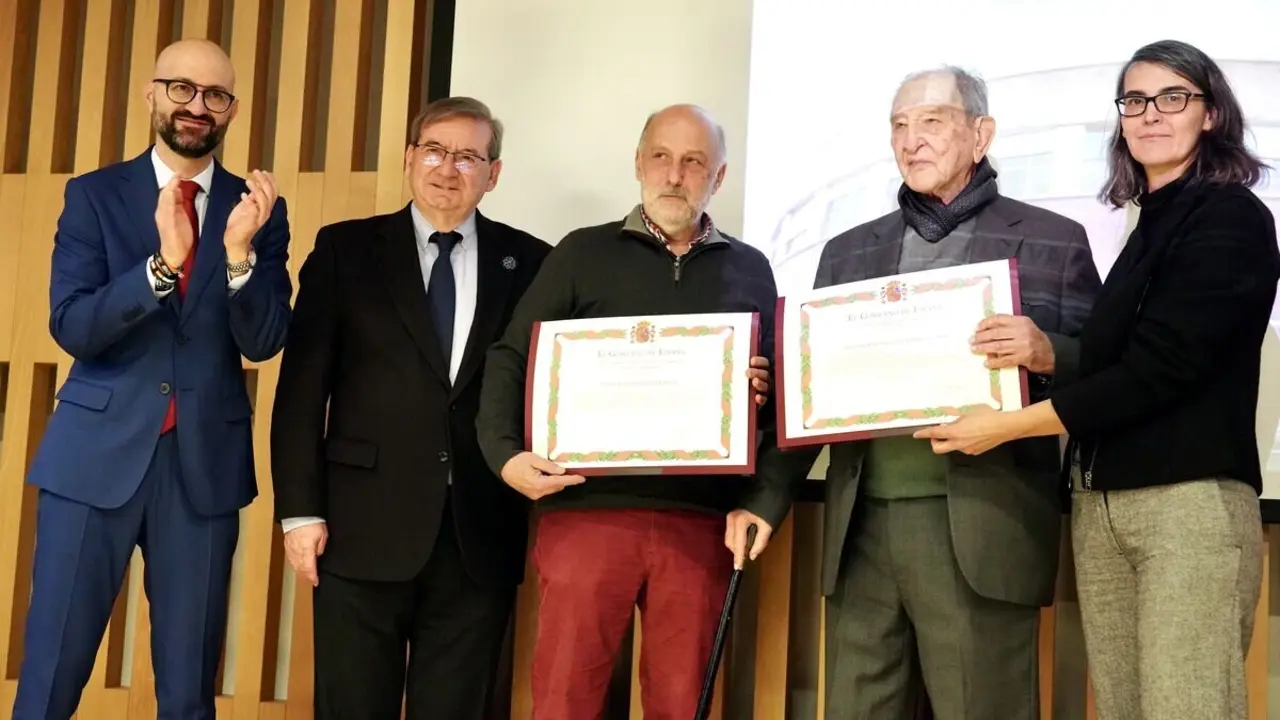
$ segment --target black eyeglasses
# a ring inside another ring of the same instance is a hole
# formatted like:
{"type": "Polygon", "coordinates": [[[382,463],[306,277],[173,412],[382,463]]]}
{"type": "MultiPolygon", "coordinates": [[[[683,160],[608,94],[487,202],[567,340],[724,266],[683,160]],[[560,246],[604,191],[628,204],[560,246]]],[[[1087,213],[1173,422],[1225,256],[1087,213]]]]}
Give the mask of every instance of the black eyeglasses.
{"type": "Polygon", "coordinates": [[[1115,102],[1121,115],[1127,117],[1136,117],[1144,114],[1149,104],[1154,102],[1157,110],[1164,114],[1172,114],[1182,112],[1192,98],[1205,98],[1205,94],[1185,91],[1173,91],[1154,96],[1128,96],[1117,98],[1115,102]]]}
{"type": "Polygon", "coordinates": [[[156,78],[153,82],[165,84],[167,97],[176,104],[184,105],[193,101],[197,94],[202,95],[205,107],[212,112],[219,113],[227,111],[231,104],[235,100],[235,96],[221,89],[200,87],[194,84],[184,80],[156,78]]]}

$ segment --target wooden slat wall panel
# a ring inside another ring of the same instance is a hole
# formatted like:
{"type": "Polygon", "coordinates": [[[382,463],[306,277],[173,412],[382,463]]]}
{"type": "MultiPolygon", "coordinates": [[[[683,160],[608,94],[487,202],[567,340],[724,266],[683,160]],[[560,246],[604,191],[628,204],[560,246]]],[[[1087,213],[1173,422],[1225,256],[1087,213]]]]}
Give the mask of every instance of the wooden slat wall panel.
{"type": "Polygon", "coordinates": [[[143,151],[152,141],[153,134],[149,110],[143,99],[145,90],[149,87],[156,57],[159,51],[172,40],[172,29],[175,0],[133,0],[133,25],[130,46],[130,72],[127,90],[124,147],[123,158],[130,158],[143,151]]]}
{"type": "Polygon", "coordinates": [[[15,86],[15,70],[18,53],[21,47],[17,44],[19,0],[0,0],[0,170],[8,170],[5,163],[10,123],[10,98],[15,86]]]}
{"type": "MultiPolygon", "coordinates": [[[[0,362],[5,362],[11,357],[14,338],[13,328],[15,315],[14,311],[18,288],[18,272],[20,245],[22,234],[20,224],[24,205],[25,177],[20,175],[0,175],[0,219],[7,231],[0,234],[0,362]]],[[[4,491],[0,488],[0,497],[4,491]]]]}
{"type": "Polygon", "coordinates": [[[39,10],[34,87],[49,90],[34,94],[30,116],[27,173],[32,174],[47,174],[54,171],[55,162],[64,152],[58,145],[60,130],[65,129],[65,121],[60,119],[59,92],[66,89],[64,78],[69,77],[72,71],[65,38],[68,34],[74,37],[77,7],[73,0],[49,0],[39,3],[39,10]]]}
{"type": "MultiPolygon", "coordinates": [[[[295,278],[321,224],[401,207],[408,197],[402,173],[407,124],[424,98],[434,0],[0,0],[0,251],[0,363],[5,369],[0,437],[0,720],[9,719],[21,660],[34,532],[35,492],[22,481],[70,362],[48,335],[49,255],[67,178],[145,151],[153,135],[144,96],[157,52],[175,37],[206,37],[224,43],[236,66],[240,109],[221,156],[233,173],[270,168],[288,205],[292,237],[289,266],[295,278]]],[[[267,440],[279,359],[245,366],[251,378],[261,498],[244,511],[223,672],[226,693],[218,699],[218,716],[240,720],[299,720],[312,717],[311,590],[285,569],[278,528],[272,521],[267,440]]],[[[816,535],[822,512],[810,505],[779,530],[767,554],[748,568],[747,594],[716,685],[715,718],[821,717],[825,688],[822,634],[826,615],[817,594],[816,535]]],[[[81,720],[155,717],[147,599],[125,585],[77,716],[81,720]]],[[[501,715],[522,720],[531,716],[529,669],[536,632],[537,578],[530,562],[527,582],[519,591],[513,636],[510,704],[501,715]]],[[[1044,720],[1054,717],[1054,697],[1070,696],[1091,717],[1088,682],[1055,683],[1054,665],[1069,625],[1059,607],[1042,614],[1041,647],[1044,720]]],[[[1266,717],[1272,572],[1268,571],[1248,670],[1252,720],[1266,717]]],[[[1060,602],[1075,603],[1069,563],[1064,563],[1060,602]]],[[[618,698],[640,718],[638,696],[618,698]]],[[[634,689],[637,664],[628,656],[634,689]]]]}

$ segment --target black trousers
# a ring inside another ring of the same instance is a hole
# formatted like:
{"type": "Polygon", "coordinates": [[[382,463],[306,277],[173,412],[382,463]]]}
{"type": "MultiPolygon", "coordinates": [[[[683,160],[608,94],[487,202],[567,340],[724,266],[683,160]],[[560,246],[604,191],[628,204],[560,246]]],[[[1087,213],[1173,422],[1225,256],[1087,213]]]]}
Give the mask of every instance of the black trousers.
{"type": "Polygon", "coordinates": [[[497,665],[514,602],[515,588],[491,589],[478,586],[464,570],[450,505],[446,505],[438,538],[429,561],[415,578],[400,583],[355,580],[324,573],[313,592],[314,622],[315,717],[319,720],[400,720],[403,700],[406,720],[483,720],[494,685],[497,665]]]}

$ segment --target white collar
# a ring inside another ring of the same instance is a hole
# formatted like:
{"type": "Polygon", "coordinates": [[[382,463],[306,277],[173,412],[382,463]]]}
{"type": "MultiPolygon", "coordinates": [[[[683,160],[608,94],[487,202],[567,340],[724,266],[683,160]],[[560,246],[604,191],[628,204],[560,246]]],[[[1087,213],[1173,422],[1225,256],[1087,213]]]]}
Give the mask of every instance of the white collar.
{"type": "MultiPolygon", "coordinates": [[[[419,210],[415,204],[410,202],[410,210],[419,246],[425,247],[429,246],[430,236],[438,230],[432,224],[419,210]]],[[[476,237],[476,213],[474,209],[461,224],[454,230],[463,236],[456,248],[465,250],[476,237]]]]}
{"type": "MultiPolygon", "coordinates": [[[[151,154],[152,163],[156,174],[157,186],[163,188],[169,181],[175,173],[163,161],[160,157],[157,149],[153,146],[151,154]]],[[[199,174],[189,179],[199,184],[207,197],[210,193],[215,164],[212,159],[205,168],[199,174]]]]}

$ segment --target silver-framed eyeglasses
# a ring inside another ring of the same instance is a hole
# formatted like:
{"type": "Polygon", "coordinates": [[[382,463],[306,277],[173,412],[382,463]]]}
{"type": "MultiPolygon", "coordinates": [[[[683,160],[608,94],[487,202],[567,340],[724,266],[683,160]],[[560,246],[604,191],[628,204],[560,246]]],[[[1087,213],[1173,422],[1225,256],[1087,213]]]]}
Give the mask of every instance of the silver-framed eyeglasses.
{"type": "Polygon", "coordinates": [[[1190,100],[1194,98],[1206,98],[1205,94],[1186,91],[1171,91],[1154,96],[1145,96],[1133,95],[1117,98],[1115,102],[1120,114],[1126,117],[1136,117],[1144,114],[1149,104],[1154,102],[1157,110],[1163,114],[1173,114],[1181,112],[1186,108],[1190,100]]]}
{"type": "Polygon", "coordinates": [[[452,151],[433,143],[417,143],[412,145],[421,152],[421,162],[428,167],[439,167],[451,154],[453,158],[453,164],[456,170],[461,173],[471,173],[476,171],[481,163],[489,162],[490,158],[480,157],[466,150],[458,151],[452,151]]]}

